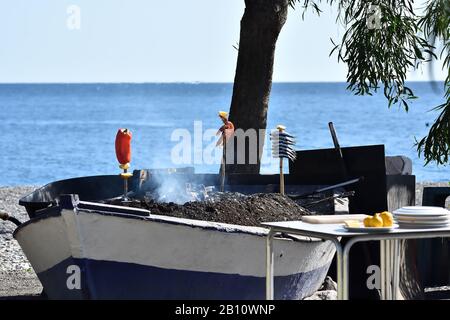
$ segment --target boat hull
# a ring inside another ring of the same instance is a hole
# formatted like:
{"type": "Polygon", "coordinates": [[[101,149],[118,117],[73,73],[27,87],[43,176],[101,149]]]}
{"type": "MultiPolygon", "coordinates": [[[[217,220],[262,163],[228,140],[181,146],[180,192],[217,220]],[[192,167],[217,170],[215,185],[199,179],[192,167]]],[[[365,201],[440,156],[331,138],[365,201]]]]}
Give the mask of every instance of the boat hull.
{"type": "MultiPolygon", "coordinates": [[[[63,208],[58,212],[33,218],[15,231],[15,236],[36,272],[49,299],[265,299],[265,245],[267,230],[263,228],[236,226],[225,224],[158,216],[143,217],[135,215],[106,212],[99,210],[85,210],[76,208],[63,208]]],[[[301,299],[314,293],[322,283],[327,273],[335,251],[332,242],[302,238],[295,240],[283,238],[274,240],[275,268],[275,299],[301,299]]]]}

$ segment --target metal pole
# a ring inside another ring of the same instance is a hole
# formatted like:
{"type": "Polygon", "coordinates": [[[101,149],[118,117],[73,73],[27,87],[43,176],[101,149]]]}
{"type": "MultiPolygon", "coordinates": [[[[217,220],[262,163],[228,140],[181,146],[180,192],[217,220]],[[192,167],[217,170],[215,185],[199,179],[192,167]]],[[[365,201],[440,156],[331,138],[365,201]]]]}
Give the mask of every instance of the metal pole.
{"type": "Polygon", "coordinates": [[[266,299],[269,300],[274,300],[274,262],[273,243],[273,239],[274,233],[271,229],[267,235],[266,242],[266,299]]]}
{"type": "Polygon", "coordinates": [[[337,135],[335,130],[333,122],[329,122],[328,124],[332,138],[336,152],[337,152],[341,167],[342,173],[345,177],[348,177],[349,174],[348,173],[347,167],[343,156],[342,150],[338,141],[337,135]]]}

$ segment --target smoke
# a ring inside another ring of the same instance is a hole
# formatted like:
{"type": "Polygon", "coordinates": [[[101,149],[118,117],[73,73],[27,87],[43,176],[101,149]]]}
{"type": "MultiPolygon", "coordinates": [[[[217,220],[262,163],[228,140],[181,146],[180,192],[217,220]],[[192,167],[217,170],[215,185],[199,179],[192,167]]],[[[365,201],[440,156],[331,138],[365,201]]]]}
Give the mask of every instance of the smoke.
{"type": "Polygon", "coordinates": [[[184,204],[191,201],[203,201],[209,198],[208,193],[214,191],[215,187],[211,186],[206,187],[205,185],[196,183],[195,184],[192,178],[193,168],[186,168],[182,169],[171,169],[154,171],[150,172],[149,181],[151,190],[148,195],[155,200],[159,202],[166,202],[164,203],[172,202],[178,204],[184,204]]]}
{"type": "Polygon", "coordinates": [[[187,193],[187,188],[185,179],[182,175],[176,174],[166,174],[156,173],[151,175],[152,183],[156,187],[152,193],[152,197],[159,202],[173,202],[177,204],[183,204],[187,202],[192,201],[192,197],[187,193]]]}

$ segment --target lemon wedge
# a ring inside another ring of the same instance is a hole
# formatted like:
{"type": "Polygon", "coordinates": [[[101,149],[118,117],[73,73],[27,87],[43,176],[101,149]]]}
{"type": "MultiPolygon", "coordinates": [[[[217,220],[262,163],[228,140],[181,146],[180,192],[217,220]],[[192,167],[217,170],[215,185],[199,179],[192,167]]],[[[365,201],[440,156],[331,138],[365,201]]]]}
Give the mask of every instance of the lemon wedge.
{"type": "Polygon", "coordinates": [[[356,220],[347,220],[343,222],[345,223],[345,225],[350,228],[357,228],[361,226],[361,225],[360,221],[356,220]]]}

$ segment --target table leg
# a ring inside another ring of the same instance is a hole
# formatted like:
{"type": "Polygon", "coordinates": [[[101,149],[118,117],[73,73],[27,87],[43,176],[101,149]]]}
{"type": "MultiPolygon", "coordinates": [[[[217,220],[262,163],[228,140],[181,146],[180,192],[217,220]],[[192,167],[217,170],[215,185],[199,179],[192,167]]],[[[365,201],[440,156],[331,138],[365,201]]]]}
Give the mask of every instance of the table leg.
{"type": "Polygon", "coordinates": [[[397,300],[397,295],[399,288],[399,283],[400,263],[400,248],[399,250],[400,244],[400,240],[396,239],[394,241],[393,239],[394,245],[394,251],[393,256],[394,254],[393,265],[393,283],[392,285],[393,289],[392,294],[392,298],[393,300],[397,300]]]}
{"type": "Polygon", "coordinates": [[[399,279],[399,257],[398,240],[380,240],[380,262],[381,284],[381,300],[389,300],[396,299],[399,279]]]}
{"type": "Polygon", "coordinates": [[[342,260],[342,286],[343,294],[342,299],[345,300],[349,300],[349,256],[350,250],[353,245],[353,244],[357,242],[355,238],[351,238],[346,244],[343,249],[342,260]]]}
{"type": "Polygon", "coordinates": [[[337,299],[339,300],[343,300],[343,256],[341,243],[336,239],[332,239],[334,240],[331,240],[334,244],[336,248],[336,252],[337,260],[336,262],[337,266],[337,299]]]}
{"type": "Polygon", "coordinates": [[[385,276],[385,271],[384,273],[386,261],[385,260],[385,253],[386,241],[381,239],[380,244],[380,290],[381,300],[385,300],[386,296],[386,290],[385,283],[386,285],[385,276]]]}
{"type": "Polygon", "coordinates": [[[270,230],[267,236],[266,241],[266,299],[269,300],[273,300],[274,298],[274,263],[273,242],[273,238],[274,234],[275,233],[270,230]]]}
{"type": "Polygon", "coordinates": [[[390,300],[392,299],[391,295],[392,291],[392,281],[391,283],[392,276],[391,272],[392,268],[392,241],[390,240],[386,240],[386,245],[385,250],[386,248],[385,255],[385,270],[384,268],[386,285],[385,284],[386,292],[386,300],[390,300]]]}

